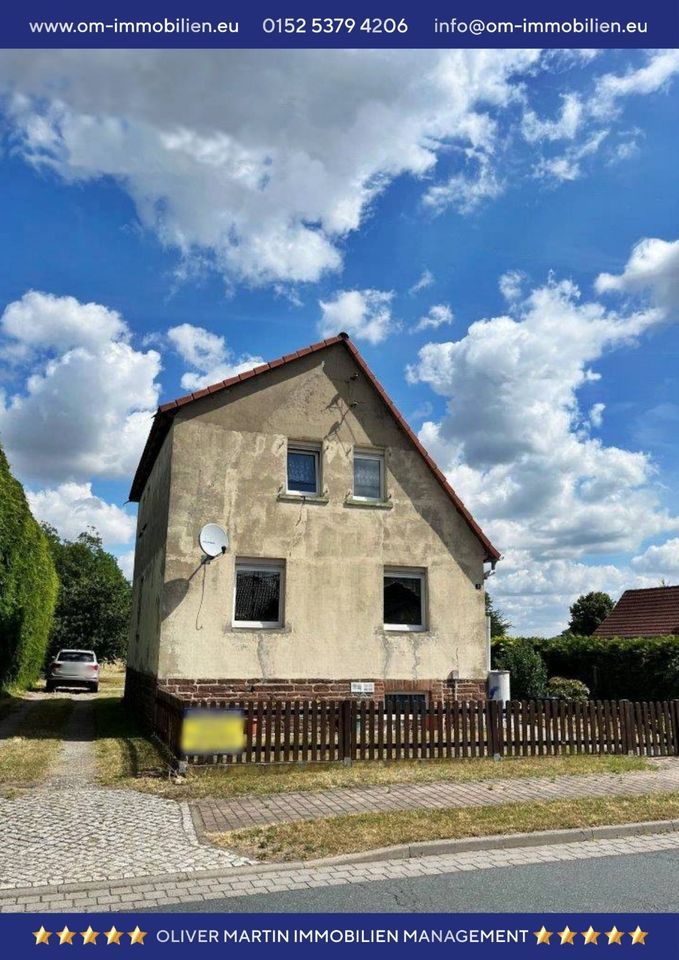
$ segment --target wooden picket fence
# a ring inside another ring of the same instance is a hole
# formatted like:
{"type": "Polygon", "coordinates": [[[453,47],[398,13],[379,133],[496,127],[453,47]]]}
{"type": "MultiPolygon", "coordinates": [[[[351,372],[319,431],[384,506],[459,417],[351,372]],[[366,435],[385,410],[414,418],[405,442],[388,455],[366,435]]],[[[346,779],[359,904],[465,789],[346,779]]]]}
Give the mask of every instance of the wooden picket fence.
{"type": "Polygon", "coordinates": [[[159,691],[156,702],[155,732],[179,758],[183,717],[188,706],[219,710],[241,710],[245,719],[245,748],[240,754],[186,758],[197,762],[274,763],[369,760],[411,760],[499,757],[553,756],[575,754],[631,754],[649,756],[679,755],[679,700],[657,702],[528,700],[503,703],[495,701],[415,702],[405,708],[392,709],[371,701],[347,700],[306,701],[302,700],[213,700],[188,703],[173,695],[159,691]]]}

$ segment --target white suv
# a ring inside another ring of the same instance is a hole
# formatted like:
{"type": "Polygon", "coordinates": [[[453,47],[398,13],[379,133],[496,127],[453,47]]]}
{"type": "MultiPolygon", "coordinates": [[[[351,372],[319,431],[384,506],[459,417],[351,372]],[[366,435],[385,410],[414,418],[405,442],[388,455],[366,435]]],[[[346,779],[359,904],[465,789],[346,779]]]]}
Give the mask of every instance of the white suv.
{"type": "Polygon", "coordinates": [[[83,686],[94,692],[98,692],[99,680],[99,666],[94,651],[65,649],[58,652],[56,657],[50,664],[46,674],[46,691],[51,692],[60,686],[69,687],[83,686]]]}

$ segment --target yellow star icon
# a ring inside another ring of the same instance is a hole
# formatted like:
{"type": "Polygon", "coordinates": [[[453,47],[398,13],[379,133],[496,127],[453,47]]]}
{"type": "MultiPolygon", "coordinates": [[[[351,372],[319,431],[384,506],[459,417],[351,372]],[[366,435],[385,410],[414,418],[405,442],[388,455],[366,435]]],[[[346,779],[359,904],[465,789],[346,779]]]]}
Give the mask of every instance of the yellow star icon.
{"type": "Polygon", "coordinates": [[[582,933],[585,943],[585,945],[590,944],[598,945],[598,937],[600,936],[600,932],[595,931],[591,925],[590,925],[589,929],[582,933]]]}
{"type": "Polygon", "coordinates": [[[79,934],[83,937],[83,945],[92,944],[96,945],[96,939],[100,932],[95,932],[90,925],[87,930],[79,934]]]}
{"type": "Polygon", "coordinates": [[[115,944],[120,945],[120,939],[123,934],[123,932],[116,929],[113,924],[109,931],[104,932],[104,937],[105,935],[107,941],[107,945],[115,944]]]}
{"type": "Polygon", "coordinates": [[[638,944],[645,945],[645,939],[648,933],[644,931],[638,926],[637,926],[636,930],[629,933],[629,934],[632,939],[632,945],[638,944]]]}
{"type": "Polygon", "coordinates": [[[53,934],[47,931],[41,924],[40,930],[32,932],[34,937],[35,937],[36,945],[43,944],[48,945],[49,937],[53,934]]]}
{"type": "Polygon", "coordinates": [[[543,924],[540,931],[533,932],[537,941],[537,945],[544,944],[550,945],[550,939],[553,934],[549,931],[547,931],[543,924]]]}
{"type": "Polygon", "coordinates": [[[614,925],[610,931],[605,932],[605,934],[608,939],[608,945],[617,944],[622,945],[622,937],[624,936],[624,932],[616,929],[618,928],[614,925]]]}
{"type": "Polygon", "coordinates": [[[66,924],[61,931],[57,931],[56,935],[59,937],[59,944],[61,945],[66,944],[73,945],[73,938],[75,935],[75,931],[70,931],[66,924]]]}
{"type": "Polygon", "coordinates": [[[561,945],[569,944],[574,946],[574,938],[576,935],[576,931],[571,931],[569,927],[565,926],[563,930],[558,932],[558,936],[560,937],[560,941],[561,945]]]}
{"type": "Polygon", "coordinates": [[[144,931],[141,931],[137,924],[134,931],[128,933],[132,944],[136,944],[138,943],[142,945],[144,944],[144,938],[148,933],[144,931]]]}

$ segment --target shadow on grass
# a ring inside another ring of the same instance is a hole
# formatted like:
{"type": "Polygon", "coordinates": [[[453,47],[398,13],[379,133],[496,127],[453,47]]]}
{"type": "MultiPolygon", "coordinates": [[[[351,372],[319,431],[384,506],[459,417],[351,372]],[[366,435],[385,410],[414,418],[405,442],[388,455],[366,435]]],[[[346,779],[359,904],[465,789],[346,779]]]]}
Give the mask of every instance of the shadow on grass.
{"type": "Polygon", "coordinates": [[[95,731],[99,781],[111,785],[120,784],[127,779],[166,776],[170,765],[170,759],[161,744],[147,736],[124,703],[121,696],[107,693],[92,701],[95,714],[95,731]]]}

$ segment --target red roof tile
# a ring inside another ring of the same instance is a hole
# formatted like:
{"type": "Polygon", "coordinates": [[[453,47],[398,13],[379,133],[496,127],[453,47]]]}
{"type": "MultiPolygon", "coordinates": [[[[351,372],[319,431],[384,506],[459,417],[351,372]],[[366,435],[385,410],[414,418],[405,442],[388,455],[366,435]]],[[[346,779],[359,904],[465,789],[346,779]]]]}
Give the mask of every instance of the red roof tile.
{"type": "Polygon", "coordinates": [[[607,619],[601,623],[595,631],[595,636],[608,637],[642,637],[670,635],[679,635],[679,586],[626,590],[607,619]]]}
{"type": "Polygon", "coordinates": [[[341,333],[335,337],[329,338],[257,367],[251,370],[159,406],[133,481],[129,499],[138,503],[158,453],[178,409],[207,395],[212,395],[235,385],[305,356],[338,344],[343,344],[387,407],[399,426],[410,440],[469,527],[485,548],[487,560],[494,562],[500,559],[501,555],[474,519],[422,445],[346,333],[341,333]]]}

